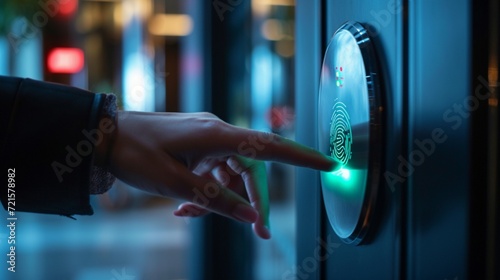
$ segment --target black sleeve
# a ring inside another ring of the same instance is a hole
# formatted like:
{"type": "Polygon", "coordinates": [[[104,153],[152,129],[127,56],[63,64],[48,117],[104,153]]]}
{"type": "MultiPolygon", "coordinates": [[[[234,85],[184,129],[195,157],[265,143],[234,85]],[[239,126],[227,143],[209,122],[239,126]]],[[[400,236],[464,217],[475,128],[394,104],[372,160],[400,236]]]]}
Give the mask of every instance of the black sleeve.
{"type": "Polygon", "coordinates": [[[1,168],[0,197],[4,207],[13,206],[18,211],[57,214],[69,216],[75,214],[92,215],[93,211],[89,202],[89,180],[93,158],[93,152],[95,140],[91,137],[97,126],[104,95],[96,94],[77,88],[32,80],[0,76],[0,134],[1,148],[0,153],[1,168]],[[8,170],[15,172],[15,204],[8,205],[8,170]]]}

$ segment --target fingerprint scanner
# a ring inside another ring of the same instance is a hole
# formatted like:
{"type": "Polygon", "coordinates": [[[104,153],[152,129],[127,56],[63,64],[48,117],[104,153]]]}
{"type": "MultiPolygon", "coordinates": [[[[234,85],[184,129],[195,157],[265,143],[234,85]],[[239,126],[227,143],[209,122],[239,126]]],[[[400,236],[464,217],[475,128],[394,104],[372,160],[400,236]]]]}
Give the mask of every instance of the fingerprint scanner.
{"type": "Polygon", "coordinates": [[[328,46],[322,66],[319,99],[318,121],[319,125],[319,149],[340,163],[340,167],[333,171],[321,173],[321,181],[325,206],[330,223],[336,234],[346,243],[359,244],[367,233],[375,203],[377,190],[379,184],[383,145],[382,138],[382,111],[378,109],[383,107],[379,90],[379,74],[374,50],[367,32],[362,25],[356,22],[347,22],[336,31],[328,46]]]}

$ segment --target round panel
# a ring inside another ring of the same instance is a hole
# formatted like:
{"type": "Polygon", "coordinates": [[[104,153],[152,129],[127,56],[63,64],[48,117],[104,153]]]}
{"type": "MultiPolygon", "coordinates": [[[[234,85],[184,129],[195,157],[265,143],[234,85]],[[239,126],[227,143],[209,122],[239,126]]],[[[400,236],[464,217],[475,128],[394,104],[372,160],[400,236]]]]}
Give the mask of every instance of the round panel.
{"type": "Polygon", "coordinates": [[[324,201],[330,223],[336,233],[344,242],[356,244],[360,243],[365,234],[369,224],[369,220],[376,197],[376,193],[380,178],[380,167],[383,147],[382,142],[382,114],[383,110],[379,90],[375,55],[371,41],[366,31],[361,24],[354,22],[347,22],[337,30],[329,44],[323,61],[319,97],[319,147],[321,151],[337,160],[341,164],[340,168],[331,172],[321,172],[321,179],[324,201]]]}

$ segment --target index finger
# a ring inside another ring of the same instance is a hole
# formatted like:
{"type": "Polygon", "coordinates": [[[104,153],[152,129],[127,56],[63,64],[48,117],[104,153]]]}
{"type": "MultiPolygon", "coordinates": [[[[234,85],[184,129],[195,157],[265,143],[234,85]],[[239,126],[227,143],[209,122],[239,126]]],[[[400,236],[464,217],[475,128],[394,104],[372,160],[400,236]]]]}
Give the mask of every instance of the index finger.
{"type": "Polygon", "coordinates": [[[232,142],[228,144],[234,152],[242,156],[253,159],[277,161],[298,166],[306,167],[326,171],[331,171],[340,168],[340,163],[318,151],[309,147],[296,142],[273,133],[264,132],[236,127],[231,136],[228,140],[232,142]]]}

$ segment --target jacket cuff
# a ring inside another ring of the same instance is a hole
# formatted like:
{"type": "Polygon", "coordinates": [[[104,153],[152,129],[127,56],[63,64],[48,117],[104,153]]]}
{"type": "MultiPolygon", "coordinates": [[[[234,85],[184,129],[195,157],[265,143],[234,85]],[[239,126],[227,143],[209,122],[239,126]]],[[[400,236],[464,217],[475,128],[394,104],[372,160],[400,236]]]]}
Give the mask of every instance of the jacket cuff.
{"type": "MultiPolygon", "coordinates": [[[[94,214],[89,201],[89,187],[95,138],[95,133],[99,118],[100,109],[103,103],[102,95],[92,93],[78,88],[26,79],[14,79],[17,84],[16,90],[3,90],[5,95],[12,96],[12,106],[9,110],[8,119],[1,155],[2,168],[15,168],[16,176],[16,211],[58,214],[68,216],[77,214],[84,215],[94,214]]],[[[5,208],[7,204],[6,195],[0,196],[5,208]]]]}

